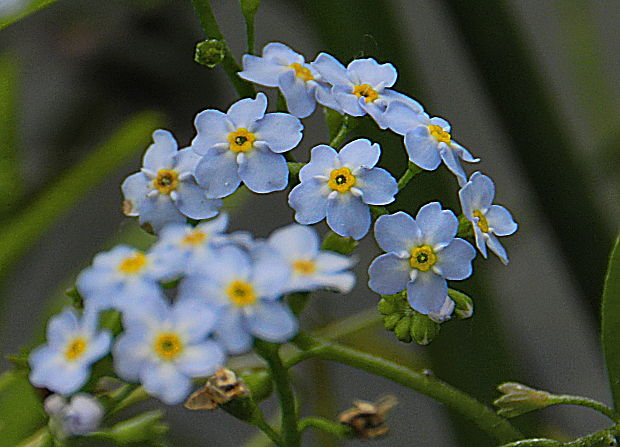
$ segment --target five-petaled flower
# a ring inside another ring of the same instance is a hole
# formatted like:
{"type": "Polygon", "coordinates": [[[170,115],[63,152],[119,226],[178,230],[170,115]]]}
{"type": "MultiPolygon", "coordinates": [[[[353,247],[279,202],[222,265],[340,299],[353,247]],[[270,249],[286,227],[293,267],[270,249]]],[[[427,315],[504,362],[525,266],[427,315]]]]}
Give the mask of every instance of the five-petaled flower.
{"type": "Polygon", "coordinates": [[[408,301],[413,309],[423,314],[440,311],[445,303],[448,292],[446,280],[464,280],[472,274],[471,263],[475,256],[475,249],[463,239],[455,238],[458,226],[458,220],[451,211],[442,209],[438,202],[433,202],[421,207],[415,219],[403,212],[382,216],[377,219],[375,226],[375,237],[380,247],[387,252],[374,260],[369,267],[369,287],[378,294],[391,295],[407,288],[408,301]]]}
{"type": "Polygon", "coordinates": [[[360,239],[367,234],[371,221],[369,205],[384,205],[393,202],[398,189],[396,180],[387,170],[375,167],[381,153],[380,146],[365,139],[358,139],[347,144],[338,152],[328,145],[319,145],[312,149],[310,162],[300,170],[299,176],[301,183],[292,190],[289,196],[289,204],[296,211],[295,218],[301,224],[313,224],[325,218],[330,228],[339,235],[356,239],[360,239]]]}
{"type": "Polygon", "coordinates": [[[247,98],[238,101],[231,106],[226,113],[216,110],[209,109],[198,114],[195,120],[197,135],[192,142],[192,150],[202,157],[196,168],[195,176],[199,184],[205,188],[208,197],[221,198],[232,194],[242,182],[251,190],[258,193],[267,193],[284,189],[288,182],[288,167],[282,154],[296,147],[301,139],[303,126],[298,118],[285,113],[265,113],[267,106],[267,97],[262,93],[258,93],[256,99],[247,98]]]}
{"type": "Polygon", "coordinates": [[[220,200],[207,198],[204,189],[197,184],[193,174],[200,157],[188,148],[178,151],[176,141],[170,132],[162,130],[156,130],[153,135],[154,144],[149,147],[143,158],[143,167],[141,171],[130,176],[123,182],[122,189],[125,199],[123,206],[125,214],[129,216],[139,216],[140,224],[148,224],[157,232],[167,224],[172,223],[184,223],[187,217],[194,219],[205,219],[215,216],[222,204],[220,200]]]}
{"type": "Polygon", "coordinates": [[[475,172],[459,192],[460,202],[465,217],[472,223],[477,247],[483,256],[487,257],[487,247],[498,256],[502,263],[507,264],[508,259],[505,249],[496,237],[510,235],[517,231],[518,225],[514,221],[509,211],[502,206],[492,204],[495,193],[495,186],[492,180],[479,172],[475,172]]]}

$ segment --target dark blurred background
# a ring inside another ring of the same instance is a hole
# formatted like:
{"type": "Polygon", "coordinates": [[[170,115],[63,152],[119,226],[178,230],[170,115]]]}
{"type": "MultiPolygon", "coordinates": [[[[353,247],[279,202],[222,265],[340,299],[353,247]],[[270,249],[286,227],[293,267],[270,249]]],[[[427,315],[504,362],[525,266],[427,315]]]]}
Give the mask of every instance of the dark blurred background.
{"type": "MultiPolygon", "coordinates": [[[[319,51],[328,51],[346,62],[358,56],[396,64],[400,75],[395,88],[419,100],[430,113],[451,121],[454,138],[483,160],[465,169],[480,170],[496,180],[496,201],[509,207],[521,227],[516,235],[502,239],[512,260],[506,268],[495,258],[476,260],[474,278],[452,286],[470,292],[477,308],[473,319],[446,323],[438,339],[426,347],[402,344],[378,325],[344,341],[417,368],[429,368],[439,377],[490,403],[500,381],[515,380],[555,392],[580,394],[611,402],[599,343],[598,310],[605,265],[620,218],[620,82],[619,3],[615,0],[494,0],[391,0],[287,1],[263,0],[256,18],[257,53],[269,41],[282,41],[312,60],[319,51]]],[[[224,109],[237,98],[220,67],[210,70],[193,62],[194,45],[204,37],[188,0],[63,0],[0,32],[0,54],[11,54],[19,72],[18,159],[24,187],[7,215],[24,208],[69,167],[79,161],[136,111],[155,110],[164,113],[166,126],[184,146],[194,137],[193,116],[205,108],[224,109]]],[[[97,252],[120,240],[149,242],[120,211],[120,181],[140,167],[140,149],[129,163],[111,174],[46,232],[2,279],[1,351],[8,354],[36,341],[51,309],[58,308],[61,292],[97,252]]],[[[372,400],[389,392],[401,400],[390,418],[391,436],[372,443],[378,446],[491,446],[492,441],[430,399],[382,379],[332,364],[311,363],[296,369],[304,415],[313,409],[332,419],[354,399],[372,400]]],[[[177,407],[169,410],[172,445],[240,446],[254,431],[223,413],[195,413],[177,407]]],[[[367,288],[367,265],[379,250],[369,235],[359,249],[358,287],[348,296],[325,294],[314,299],[303,322],[309,329],[377,305],[378,297],[367,288]]],[[[583,408],[552,408],[516,421],[527,434],[568,439],[605,427],[606,419],[583,408]]],[[[284,192],[266,196],[248,195],[232,208],[232,227],[264,236],[293,219],[284,192]]],[[[458,212],[456,180],[442,168],[436,173],[418,175],[402,195],[400,207],[413,212],[427,201],[438,200],[458,212]]],[[[245,52],[245,25],[236,1],[214,0],[213,5],[221,27],[237,59],[245,52]]],[[[406,161],[401,138],[364,124],[355,131],[383,144],[382,164],[399,176],[406,161]]],[[[320,112],[305,121],[306,131],[296,158],[307,161],[309,149],[327,138],[320,112]]],[[[334,441],[308,437],[308,445],[335,446],[334,441]]]]}

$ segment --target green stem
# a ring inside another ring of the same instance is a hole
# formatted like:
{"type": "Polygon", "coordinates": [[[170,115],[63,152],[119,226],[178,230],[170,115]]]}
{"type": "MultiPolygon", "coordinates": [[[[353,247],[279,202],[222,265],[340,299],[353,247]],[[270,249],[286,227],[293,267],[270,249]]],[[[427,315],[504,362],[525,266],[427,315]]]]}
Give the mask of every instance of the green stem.
{"type": "Polygon", "coordinates": [[[280,402],[282,414],[282,430],[285,447],[300,447],[300,435],[297,424],[298,420],[295,398],[287,371],[279,354],[279,350],[280,346],[258,340],[255,341],[255,349],[258,354],[265,359],[271,371],[272,376],[280,402]]]}
{"type": "Polygon", "coordinates": [[[304,356],[300,355],[293,359],[289,359],[287,366],[293,366],[293,360],[299,362],[305,358],[314,357],[347,365],[393,381],[430,397],[467,418],[481,429],[501,442],[505,443],[517,440],[524,436],[505,419],[499,416],[491,409],[467,394],[437,379],[431,375],[423,374],[384,359],[376,357],[366,353],[304,334],[300,334],[293,341],[297,346],[305,351],[304,356]]]}
{"type": "Polygon", "coordinates": [[[601,413],[609,418],[616,423],[620,423],[620,416],[613,410],[604,404],[595,400],[580,396],[566,395],[553,395],[552,400],[554,405],[574,405],[591,408],[601,413]]]}
{"type": "Polygon", "coordinates": [[[593,434],[582,437],[570,442],[562,444],[565,447],[602,447],[617,446],[617,437],[620,436],[620,427],[617,425],[611,428],[602,430],[593,434]]]}
{"type": "Polygon", "coordinates": [[[398,182],[398,190],[400,191],[405,188],[408,183],[418,174],[422,172],[423,170],[413,163],[409,162],[407,169],[399,179],[398,182]]]}
{"type": "Polygon", "coordinates": [[[351,125],[349,116],[345,116],[342,121],[338,131],[334,138],[330,141],[329,146],[336,149],[343,143],[351,129],[351,125]]]}
{"type": "Polygon", "coordinates": [[[501,447],[560,447],[564,445],[561,441],[554,440],[543,438],[536,438],[534,439],[526,439],[502,445],[501,447]]]}
{"type": "Polygon", "coordinates": [[[195,11],[206,37],[210,39],[217,39],[224,43],[225,51],[224,58],[222,62],[222,66],[232,85],[241,97],[251,97],[255,95],[255,90],[253,86],[240,78],[236,75],[241,69],[234,58],[230,49],[222,33],[219,28],[218,24],[210,4],[209,0],[191,0],[195,11]]]}
{"type": "Polygon", "coordinates": [[[277,433],[273,427],[265,420],[264,416],[260,410],[255,413],[254,426],[261,430],[272,442],[278,446],[282,447],[284,446],[283,441],[279,433],[277,433]]]}
{"type": "Polygon", "coordinates": [[[324,432],[329,433],[339,438],[345,439],[353,437],[353,432],[350,426],[345,425],[320,417],[307,417],[300,420],[298,427],[300,432],[302,432],[311,427],[315,428],[324,432]]]}

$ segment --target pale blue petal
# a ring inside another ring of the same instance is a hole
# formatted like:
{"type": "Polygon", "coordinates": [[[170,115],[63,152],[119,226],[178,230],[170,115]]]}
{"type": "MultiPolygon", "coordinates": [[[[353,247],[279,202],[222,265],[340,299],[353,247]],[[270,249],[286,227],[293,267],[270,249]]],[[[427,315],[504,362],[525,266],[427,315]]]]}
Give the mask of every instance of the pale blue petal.
{"type": "Polygon", "coordinates": [[[289,260],[294,260],[300,258],[312,258],[318,253],[320,244],[319,238],[317,232],[311,227],[295,224],[291,224],[274,231],[268,238],[269,245],[276,249],[285,258],[289,260]]]}
{"type": "Polygon", "coordinates": [[[328,200],[321,192],[324,186],[321,182],[314,180],[310,180],[301,183],[294,188],[289,195],[288,200],[289,205],[296,211],[295,216],[295,220],[302,224],[313,224],[325,218],[328,204],[328,200]]]}
{"type": "Polygon", "coordinates": [[[117,290],[112,290],[110,276],[110,272],[91,267],[82,271],[78,277],[76,283],[77,289],[84,298],[87,305],[102,309],[109,308],[112,304],[112,292],[117,290]]]}
{"type": "MultiPolygon", "coordinates": [[[[447,146],[440,150],[440,155],[446,166],[457,178],[459,185],[462,186],[467,182],[467,177],[462,167],[459,159],[451,148],[447,146]]],[[[440,147],[444,144],[440,143],[440,147]]]]}
{"type": "Polygon", "coordinates": [[[510,235],[517,231],[518,227],[517,223],[515,223],[510,212],[502,206],[498,205],[492,205],[485,216],[489,225],[491,231],[498,236],[505,236],[510,235]]]}
{"type": "Polygon", "coordinates": [[[222,205],[221,199],[207,199],[205,190],[198,186],[193,179],[187,181],[181,182],[177,190],[178,198],[176,205],[183,214],[188,217],[199,220],[210,218],[217,215],[219,209],[222,205]]]}
{"type": "Polygon", "coordinates": [[[436,139],[431,137],[427,127],[421,126],[408,132],[405,137],[405,145],[410,161],[425,170],[435,170],[441,163],[441,158],[436,139]]]}
{"type": "Polygon", "coordinates": [[[445,131],[449,133],[451,131],[451,127],[449,123],[445,120],[439,117],[434,117],[430,119],[430,124],[439,126],[440,127],[445,131]]]}
{"type": "Polygon", "coordinates": [[[177,143],[176,141],[170,132],[163,130],[158,130],[153,133],[153,139],[154,143],[148,148],[143,158],[143,166],[148,169],[155,172],[161,169],[170,169],[174,166],[174,162],[173,158],[177,151],[177,143]]]}
{"type": "Polygon", "coordinates": [[[253,259],[253,268],[251,281],[260,297],[268,299],[275,299],[284,294],[287,285],[291,276],[291,270],[289,264],[280,254],[276,249],[267,244],[261,244],[254,247],[251,254],[253,259]]]}
{"type": "Polygon", "coordinates": [[[61,313],[54,316],[49,320],[47,327],[47,340],[50,346],[55,347],[63,347],[67,342],[79,329],[79,321],[76,313],[72,308],[66,307],[61,313]]]}
{"type": "Polygon", "coordinates": [[[474,234],[476,245],[478,249],[485,259],[486,257],[487,259],[487,250],[485,233],[483,233],[479,227],[475,224],[474,225],[474,234]]]}
{"type": "Polygon", "coordinates": [[[287,186],[289,173],[287,164],[283,155],[274,153],[268,150],[256,149],[246,154],[239,166],[239,176],[250,190],[257,193],[266,193],[283,190],[287,186]]]}
{"type": "Polygon", "coordinates": [[[431,202],[420,209],[416,217],[416,221],[420,228],[423,234],[423,241],[434,248],[438,246],[446,246],[451,243],[456,235],[458,228],[458,220],[452,211],[448,210],[442,210],[440,202],[431,202]]]}
{"type": "Polygon", "coordinates": [[[237,308],[230,308],[222,315],[219,321],[217,331],[220,341],[229,354],[236,355],[243,354],[251,349],[253,340],[244,317],[237,308]]]}
{"type": "Polygon", "coordinates": [[[195,343],[203,341],[213,330],[217,321],[218,316],[216,310],[199,300],[200,296],[193,299],[186,299],[177,301],[172,309],[171,320],[176,331],[182,334],[187,343],[195,343]]]}
{"type": "Polygon", "coordinates": [[[392,253],[386,253],[373,260],[369,267],[369,288],[377,293],[384,295],[391,295],[405,289],[410,279],[410,273],[411,269],[408,259],[403,259],[392,253]]]}
{"type": "Polygon", "coordinates": [[[229,195],[236,191],[241,182],[238,171],[238,166],[235,155],[232,151],[226,150],[225,152],[209,151],[196,166],[195,176],[198,184],[206,190],[207,197],[212,198],[221,198],[229,195]]]}
{"type": "Polygon", "coordinates": [[[446,280],[430,272],[419,272],[415,281],[410,282],[407,287],[408,301],[413,309],[425,315],[431,312],[439,312],[444,304],[448,290],[446,280]]]}
{"type": "Polygon", "coordinates": [[[28,361],[32,371],[31,376],[31,382],[33,377],[34,379],[33,384],[37,386],[44,381],[46,376],[49,374],[63,361],[61,352],[57,349],[53,349],[48,345],[41,345],[32,351],[29,356],[28,361]]]}
{"type": "Polygon", "coordinates": [[[332,109],[342,114],[343,113],[342,109],[340,105],[336,100],[332,93],[332,85],[318,82],[315,89],[315,94],[317,102],[324,106],[332,109]]]}
{"type": "Polygon", "coordinates": [[[76,364],[60,363],[53,373],[48,375],[45,382],[45,387],[54,392],[61,394],[70,394],[80,389],[87,381],[90,375],[90,369],[80,364],[76,364]]]}
{"type": "Polygon", "coordinates": [[[279,153],[288,151],[296,147],[302,139],[302,132],[303,126],[298,118],[285,113],[268,113],[261,119],[256,124],[254,133],[258,141],[264,141],[272,152],[279,153]]]}
{"type": "Polygon", "coordinates": [[[389,63],[380,64],[372,58],[365,59],[357,59],[350,62],[347,68],[355,78],[359,79],[361,84],[369,84],[374,87],[375,87],[383,82],[384,87],[390,88],[396,82],[397,76],[397,72],[393,65],[389,63]]]}
{"type": "Polygon", "coordinates": [[[423,125],[428,118],[421,110],[415,109],[402,102],[395,101],[389,103],[384,117],[388,127],[396,133],[402,135],[406,135],[408,132],[417,127],[423,125]]]}
{"type": "Polygon", "coordinates": [[[335,85],[332,89],[332,93],[337,102],[338,102],[345,113],[352,116],[361,116],[366,115],[366,111],[359,105],[359,98],[353,92],[353,87],[349,85],[335,85]]]}
{"type": "Polygon", "coordinates": [[[475,205],[478,199],[474,192],[474,186],[471,180],[463,186],[459,191],[459,197],[461,206],[463,213],[467,219],[473,222],[474,217],[473,214],[474,210],[479,209],[475,205]]]}
{"type": "Polygon", "coordinates": [[[432,270],[437,269],[443,277],[449,280],[462,280],[468,278],[472,272],[472,261],[476,254],[474,247],[466,241],[456,237],[449,245],[437,253],[437,261],[432,270]]]}
{"type": "MultiPolygon", "coordinates": [[[[350,272],[343,272],[341,273],[321,273],[313,274],[309,279],[310,287],[297,289],[298,290],[305,290],[309,291],[321,288],[324,288],[336,291],[343,294],[349,293],[353,288],[355,286],[356,278],[354,274],[350,272]]],[[[296,279],[302,284],[304,278],[300,275],[296,275],[296,279]]]]}
{"type": "Polygon", "coordinates": [[[112,339],[112,334],[108,331],[102,331],[97,334],[88,342],[87,346],[87,350],[84,354],[80,359],[84,364],[90,364],[98,360],[106,355],[110,350],[112,339]]]}
{"type": "Polygon", "coordinates": [[[138,216],[140,212],[138,206],[140,200],[144,199],[148,193],[150,180],[142,173],[138,172],[127,177],[122,183],[121,188],[125,200],[131,203],[131,207],[124,207],[123,213],[128,216],[138,216]]]}
{"type": "Polygon", "coordinates": [[[387,129],[388,125],[385,119],[385,114],[386,108],[385,104],[381,103],[378,101],[367,102],[364,100],[359,102],[361,108],[367,112],[376,123],[380,129],[387,129]]]}
{"type": "Polygon", "coordinates": [[[475,157],[464,147],[456,142],[452,140],[451,142],[451,146],[452,148],[460,159],[462,159],[467,162],[472,163],[481,161],[479,160],[481,159],[475,157]]]}
{"type": "Polygon", "coordinates": [[[371,168],[375,166],[378,161],[381,154],[381,149],[378,143],[372,143],[366,139],[356,139],[343,147],[338,154],[338,158],[344,166],[351,168],[352,170],[360,167],[371,168]]]}
{"type": "Polygon", "coordinates": [[[338,253],[327,251],[320,251],[314,259],[317,269],[321,273],[327,273],[343,271],[352,267],[356,263],[355,259],[348,256],[345,256],[338,253]]]}
{"type": "Polygon", "coordinates": [[[275,302],[265,301],[252,308],[251,312],[247,317],[248,325],[252,334],[256,337],[263,340],[274,343],[283,343],[288,341],[296,335],[298,331],[298,323],[296,318],[285,303],[279,302],[275,302]]]}
{"type": "Polygon", "coordinates": [[[495,185],[491,178],[476,171],[470,178],[469,182],[462,189],[471,191],[468,195],[469,202],[473,213],[473,210],[479,210],[485,215],[491,206],[495,195],[495,185]]]}
{"type": "Polygon", "coordinates": [[[362,199],[366,204],[373,205],[384,205],[394,202],[394,196],[398,193],[398,187],[396,179],[387,171],[381,168],[376,168],[368,169],[364,168],[356,177],[355,187],[360,189],[363,193],[362,199]]]}
{"type": "Polygon", "coordinates": [[[175,223],[184,223],[186,219],[178,209],[176,205],[172,200],[169,195],[160,194],[152,198],[147,197],[139,203],[140,214],[139,221],[140,225],[147,223],[152,226],[156,233],[167,225],[175,223]]]}
{"type": "Polygon", "coordinates": [[[254,129],[254,123],[264,116],[267,106],[267,98],[261,91],[256,95],[256,99],[246,98],[238,101],[231,105],[227,112],[227,116],[233,124],[235,128],[244,128],[252,132],[254,129]]]}
{"type": "Polygon", "coordinates": [[[299,175],[300,181],[303,183],[313,179],[316,176],[322,176],[329,177],[330,172],[337,167],[339,167],[337,153],[334,149],[327,145],[319,145],[312,148],[310,162],[301,168],[299,175]]]}
{"type": "Polygon", "coordinates": [[[241,280],[246,279],[250,276],[251,269],[249,257],[247,253],[238,247],[231,245],[215,248],[213,252],[216,263],[211,260],[199,270],[196,270],[196,274],[204,276],[219,284],[225,284],[236,278],[241,280]]]}
{"type": "Polygon", "coordinates": [[[326,53],[320,53],[316,58],[310,65],[319,72],[323,80],[333,85],[344,84],[350,84],[351,82],[348,77],[347,70],[336,58],[326,53]]]}
{"type": "Polygon", "coordinates": [[[388,105],[394,102],[402,103],[412,110],[421,114],[425,112],[421,104],[417,101],[401,93],[391,89],[384,89],[381,93],[381,97],[388,105]]]}
{"type": "Polygon", "coordinates": [[[174,405],[183,402],[191,390],[192,384],[190,378],[178,371],[174,364],[167,362],[156,364],[144,365],[141,374],[141,381],[144,388],[147,393],[158,398],[168,405],[174,405]]]}
{"type": "Polygon", "coordinates": [[[509,261],[507,255],[506,250],[495,235],[491,234],[487,234],[487,244],[489,248],[492,252],[496,254],[503,264],[507,265],[509,261]]]}
{"type": "Polygon", "coordinates": [[[218,369],[222,367],[225,361],[225,354],[219,343],[210,340],[203,343],[195,345],[187,346],[180,357],[176,362],[178,369],[184,374],[190,377],[206,377],[214,374],[218,369]]]}
{"type": "Polygon", "coordinates": [[[156,295],[147,301],[136,303],[127,307],[123,312],[122,317],[123,325],[126,330],[147,331],[151,328],[158,327],[161,321],[167,318],[170,312],[170,308],[168,304],[168,299],[160,289],[156,295]]]}
{"type": "Polygon", "coordinates": [[[370,211],[368,205],[364,204],[361,199],[350,194],[340,194],[334,199],[328,200],[326,215],[327,215],[327,224],[333,231],[341,236],[348,237],[358,240],[362,238],[367,234],[370,227],[371,221],[370,211]]]}
{"type": "MultiPolygon", "coordinates": [[[[177,299],[179,302],[189,300],[193,300],[197,299],[214,309],[218,309],[228,306],[230,303],[227,297],[223,291],[224,284],[231,281],[236,276],[234,271],[227,271],[228,277],[223,278],[209,277],[204,276],[200,269],[190,271],[188,275],[183,278],[178,288],[177,299]]],[[[204,270],[209,265],[218,263],[209,263],[200,267],[204,270]]]]}
{"type": "Polygon", "coordinates": [[[422,232],[420,228],[413,218],[405,212],[400,211],[390,215],[382,215],[376,221],[374,228],[375,239],[380,247],[387,252],[399,253],[404,251],[410,253],[413,247],[418,246],[422,240],[422,232]]]}
{"type": "Polygon", "coordinates": [[[229,221],[229,215],[225,212],[221,212],[218,216],[213,219],[206,222],[203,222],[196,226],[196,230],[197,229],[206,233],[207,235],[212,236],[222,233],[224,233],[227,229],[229,221]]]}
{"type": "Polygon", "coordinates": [[[204,155],[213,145],[221,143],[228,143],[228,134],[232,131],[236,130],[228,120],[226,114],[217,110],[209,109],[199,113],[196,117],[194,122],[197,132],[197,136],[192,140],[191,149],[199,155],[204,155]]]}
{"type": "Polygon", "coordinates": [[[188,172],[193,174],[196,166],[202,157],[190,148],[186,148],[177,152],[175,156],[175,169],[178,174],[188,172]]]}
{"type": "Polygon", "coordinates": [[[303,56],[297,53],[287,46],[279,42],[273,42],[268,44],[264,47],[262,52],[263,58],[274,61],[276,63],[287,66],[295,62],[303,64],[304,60],[303,56]]]}
{"type": "Polygon", "coordinates": [[[290,113],[295,116],[301,118],[306,118],[314,112],[316,105],[315,94],[312,85],[316,85],[315,83],[311,84],[297,77],[294,71],[289,70],[281,74],[278,79],[278,85],[286,100],[287,107],[290,113]]]}
{"type": "Polygon", "coordinates": [[[242,58],[243,71],[238,73],[239,77],[253,83],[269,87],[278,87],[278,77],[284,72],[288,70],[287,67],[268,59],[246,54],[242,58]]]}

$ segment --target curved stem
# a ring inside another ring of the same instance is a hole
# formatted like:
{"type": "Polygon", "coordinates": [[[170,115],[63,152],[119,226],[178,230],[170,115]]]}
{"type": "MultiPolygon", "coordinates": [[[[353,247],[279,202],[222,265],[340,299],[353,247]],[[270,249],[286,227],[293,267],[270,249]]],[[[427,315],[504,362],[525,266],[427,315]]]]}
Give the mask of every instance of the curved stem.
{"type": "Polygon", "coordinates": [[[426,395],[443,404],[467,418],[481,429],[502,443],[514,441],[524,436],[505,419],[497,415],[493,410],[467,394],[449,385],[430,375],[419,373],[390,361],[331,342],[323,340],[304,334],[300,334],[292,341],[305,352],[289,360],[285,365],[290,367],[306,358],[315,357],[347,365],[388,379],[426,395]]]}
{"type": "Polygon", "coordinates": [[[349,116],[345,116],[343,119],[339,129],[337,133],[331,141],[330,140],[329,146],[336,149],[343,143],[351,129],[349,116]]]}
{"type": "Polygon", "coordinates": [[[574,405],[591,408],[601,413],[609,418],[616,423],[620,423],[620,416],[613,410],[604,404],[595,400],[581,396],[565,395],[553,395],[552,402],[553,400],[553,405],[557,405],[561,404],[566,405],[574,405]]]}
{"type": "Polygon", "coordinates": [[[273,443],[280,447],[284,445],[280,434],[276,432],[274,428],[265,420],[263,415],[260,411],[256,413],[256,418],[254,422],[254,426],[261,430],[266,435],[270,438],[273,443]]]}
{"type": "Polygon", "coordinates": [[[535,439],[526,439],[502,445],[501,447],[560,447],[564,445],[561,441],[554,440],[543,438],[537,438],[535,439]]]}
{"type": "Polygon", "coordinates": [[[344,439],[353,437],[353,432],[350,426],[345,425],[320,417],[307,417],[300,420],[298,427],[300,432],[304,431],[308,428],[312,427],[335,436],[344,439]]]}
{"type": "Polygon", "coordinates": [[[582,437],[570,442],[562,444],[565,447],[602,447],[617,446],[617,437],[620,436],[620,427],[617,425],[614,427],[597,432],[593,434],[582,437]]]}
{"type": "Polygon", "coordinates": [[[398,182],[398,190],[400,191],[406,187],[407,185],[415,176],[423,171],[421,168],[409,161],[407,169],[399,179],[398,182]]]}

